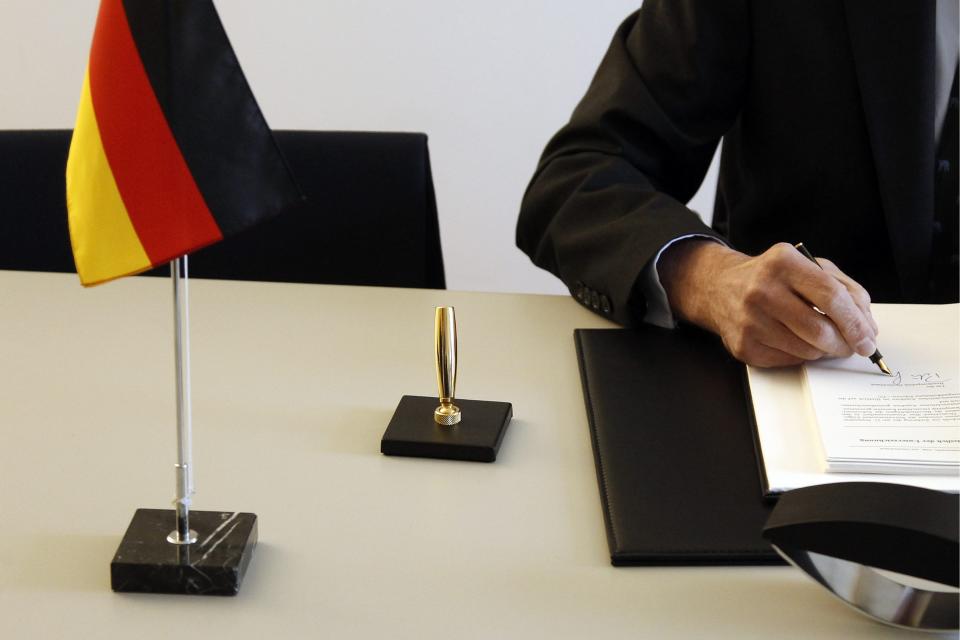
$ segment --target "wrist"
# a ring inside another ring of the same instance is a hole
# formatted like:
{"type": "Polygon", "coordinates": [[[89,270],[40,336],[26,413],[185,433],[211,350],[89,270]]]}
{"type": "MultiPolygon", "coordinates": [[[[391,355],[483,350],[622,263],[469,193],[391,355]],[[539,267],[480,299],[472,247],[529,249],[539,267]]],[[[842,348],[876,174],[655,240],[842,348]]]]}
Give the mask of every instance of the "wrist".
{"type": "Polygon", "coordinates": [[[748,259],[745,255],[717,242],[706,239],[693,238],[675,243],[664,251],[657,266],[658,273],[672,311],[681,320],[715,331],[714,311],[718,302],[722,302],[715,293],[720,287],[719,282],[725,270],[748,259]]]}

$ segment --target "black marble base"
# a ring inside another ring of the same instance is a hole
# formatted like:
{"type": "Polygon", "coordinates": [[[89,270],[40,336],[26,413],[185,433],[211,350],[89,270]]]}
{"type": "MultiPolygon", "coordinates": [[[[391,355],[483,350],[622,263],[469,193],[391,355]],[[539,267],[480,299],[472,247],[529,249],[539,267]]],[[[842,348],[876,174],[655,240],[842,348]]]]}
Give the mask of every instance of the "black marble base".
{"type": "Polygon", "coordinates": [[[439,405],[437,397],[405,396],[401,400],[382,438],[381,452],[387,455],[423,457],[488,462],[495,461],[499,448],[512,416],[512,407],[511,403],[462,399],[455,400],[455,404],[461,409],[462,417],[460,424],[449,427],[440,426],[434,420],[434,410],[439,405]]]}
{"type": "Polygon", "coordinates": [[[175,529],[175,514],[173,510],[149,509],[137,509],[111,564],[111,585],[115,592],[143,592],[200,595],[236,595],[253,554],[257,539],[257,515],[250,513],[202,511],[190,511],[189,527],[197,533],[198,541],[189,545],[177,545],[167,541],[167,535],[175,529]]]}

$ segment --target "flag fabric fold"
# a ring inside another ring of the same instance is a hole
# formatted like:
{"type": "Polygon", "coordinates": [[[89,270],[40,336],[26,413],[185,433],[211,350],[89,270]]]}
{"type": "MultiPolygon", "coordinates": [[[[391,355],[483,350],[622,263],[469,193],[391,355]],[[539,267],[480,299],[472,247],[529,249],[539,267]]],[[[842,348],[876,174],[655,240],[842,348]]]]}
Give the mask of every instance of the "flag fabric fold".
{"type": "Polygon", "coordinates": [[[85,286],[147,270],[245,229],[280,212],[302,198],[249,87],[211,0],[101,0],[67,164],[67,206],[71,241],[78,275],[85,286]]]}

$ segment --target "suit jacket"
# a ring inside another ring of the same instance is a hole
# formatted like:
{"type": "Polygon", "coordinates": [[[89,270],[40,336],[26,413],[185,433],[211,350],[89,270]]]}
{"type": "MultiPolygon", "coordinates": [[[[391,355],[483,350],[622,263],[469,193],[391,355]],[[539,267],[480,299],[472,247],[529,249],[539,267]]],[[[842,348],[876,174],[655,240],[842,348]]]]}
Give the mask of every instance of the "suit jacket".
{"type": "Polygon", "coordinates": [[[644,266],[669,240],[692,232],[723,236],[736,249],[755,256],[777,242],[805,242],[816,255],[827,257],[867,288],[875,301],[913,301],[924,291],[930,257],[933,217],[935,4],[934,0],[649,0],[619,28],[587,92],[568,123],[550,141],[524,197],[517,229],[517,244],[536,264],[557,274],[583,303],[623,324],[635,323],[645,304],[634,283],[644,266]],[[721,136],[724,140],[712,230],[685,205],[700,185],[721,136]]]}

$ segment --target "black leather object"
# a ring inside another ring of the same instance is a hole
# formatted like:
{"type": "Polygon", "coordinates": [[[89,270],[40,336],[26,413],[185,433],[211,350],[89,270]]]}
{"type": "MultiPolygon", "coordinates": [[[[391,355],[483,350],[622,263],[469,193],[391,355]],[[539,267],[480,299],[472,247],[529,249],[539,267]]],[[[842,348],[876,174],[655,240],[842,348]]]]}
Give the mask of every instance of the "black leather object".
{"type": "MultiPolygon", "coordinates": [[[[307,199],[303,205],[191,255],[190,272],[193,277],[268,281],[446,288],[426,135],[415,133],[384,133],[277,131],[275,137],[307,199]]],[[[65,200],[65,165],[71,132],[67,130],[23,131],[0,131],[0,269],[75,272],[68,236],[65,200]]],[[[149,275],[168,275],[168,267],[159,267],[149,275]]]]}
{"type": "Polygon", "coordinates": [[[783,549],[799,549],[929,580],[955,587],[960,586],[960,547],[958,543],[960,500],[957,495],[899,484],[874,482],[855,482],[822,485],[797,489],[783,494],[764,529],[763,536],[783,549]]]}
{"type": "Polygon", "coordinates": [[[743,366],[728,355],[716,337],[685,327],[672,332],[647,325],[633,330],[576,330],[575,338],[612,564],[617,565],[699,565],[782,564],[780,558],[760,536],[771,509],[760,493],[741,370],[743,366]]]}

